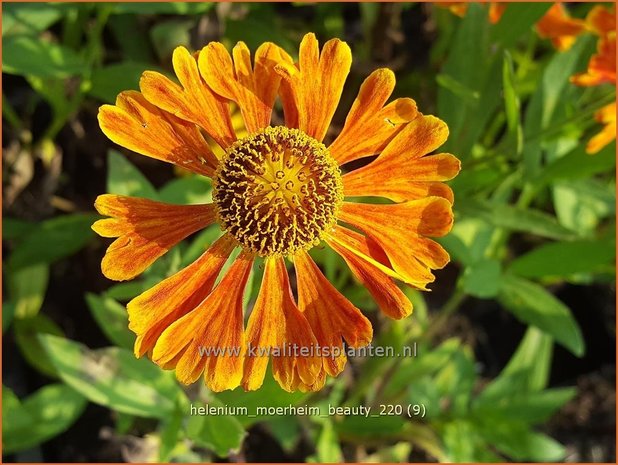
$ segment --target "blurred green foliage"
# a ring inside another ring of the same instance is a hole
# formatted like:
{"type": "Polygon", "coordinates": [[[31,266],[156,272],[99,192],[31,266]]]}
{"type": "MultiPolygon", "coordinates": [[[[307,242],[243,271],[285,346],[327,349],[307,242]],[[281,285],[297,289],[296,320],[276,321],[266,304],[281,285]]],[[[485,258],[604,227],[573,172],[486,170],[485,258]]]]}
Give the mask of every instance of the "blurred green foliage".
{"type": "MultiPolygon", "coordinates": [[[[3,441],[5,454],[31,448],[67,430],[80,415],[88,401],[117,411],[117,433],[129,433],[141,417],[154,419],[148,432],[157,445],[152,461],[206,461],[239,453],[248,429],[260,422],[285,451],[292,452],[301,440],[311,442],[314,452],[306,461],[341,462],[346,444],[358,447],[354,460],[405,461],[416,451],[442,461],[556,461],[565,458],[564,447],[544,433],[542,425],[576,393],[572,387],[548,388],[554,342],[581,357],[587,346],[571,310],[552,293],[551,284],[615,282],[615,143],[593,157],[584,154],[585,141],[596,129],[593,112],[616,97],[614,87],[579,88],[569,84],[569,76],[585,68],[595,46],[593,38],[583,35],[568,52],[556,52],[538,38],[532,27],[551,4],[509,4],[502,21],[491,26],[484,6],[472,4],[463,20],[429,4],[422,6],[436,29],[428,61],[423,67],[400,75],[397,95],[430,96],[420,110],[434,113],[449,124],[450,136],[445,149],[462,159],[462,172],[454,181],[456,222],[451,234],[440,240],[452,256],[458,279],[449,299],[439,308],[429,308],[422,293],[406,289],[415,304],[415,315],[403,321],[380,320],[374,344],[398,348],[418,343],[418,357],[353,360],[354,373],[342,374],[318,394],[284,393],[269,376],[260,391],[212,393],[199,384],[187,390],[145,358],[135,359],[132,352],[134,336],[128,329],[124,303],[194,260],[221,233],[215,226],[178,245],[135,281],[111,285],[103,294],[85,293],[84,302],[111,346],[95,350],[65,337],[62,329],[44,313],[51,265],[68,258],[95,241],[90,226],[96,216],[89,212],[58,215],[37,223],[4,216],[2,236],[11,251],[3,263],[6,291],[3,307],[3,333],[12,332],[24,359],[50,383],[21,399],[3,385],[3,441]],[[529,328],[508,363],[494,379],[483,378],[472,350],[460,337],[442,338],[451,316],[470,298],[493,300],[529,328]],[[302,417],[190,416],[189,407],[208,404],[243,407],[303,405],[329,406],[423,405],[427,416],[387,415],[376,418],[302,417]]],[[[52,112],[50,123],[38,141],[25,139],[24,150],[34,154],[53,147],[60,130],[84,108],[113,101],[120,90],[136,89],[141,72],[149,68],[166,72],[172,49],[178,45],[190,46],[200,26],[228,45],[242,39],[252,48],[269,39],[295,54],[299,37],[311,29],[323,38],[346,34],[346,21],[342,4],[291,4],[290,8],[311,9],[310,16],[278,14],[273,4],[150,3],[48,4],[3,3],[3,72],[24,77],[37,100],[46,101],[52,112]],[[110,40],[118,45],[111,54],[105,47],[110,40]]],[[[177,203],[210,202],[210,180],[192,175],[175,178],[157,189],[124,155],[111,148],[107,156],[107,192],[177,203]]],[[[329,279],[361,309],[373,314],[377,309],[338,256],[323,248],[313,254],[329,279]]],[[[363,75],[377,66],[371,58],[376,23],[383,12],[378,4],[360,4],[361,37],[352,45],[363,75]]],[[[28,128],[6,98],[11,89],[3,89],[3,117],[17,134],[28,128]]],[[[254,300],[260,285],[250,286],[246,301],[254,300]]],[[[590,5],[578,5],[574,13],[582,17],[590,5]]],[[[259,283],[260,268],[256,266],[252,282],[259,283]]]]}

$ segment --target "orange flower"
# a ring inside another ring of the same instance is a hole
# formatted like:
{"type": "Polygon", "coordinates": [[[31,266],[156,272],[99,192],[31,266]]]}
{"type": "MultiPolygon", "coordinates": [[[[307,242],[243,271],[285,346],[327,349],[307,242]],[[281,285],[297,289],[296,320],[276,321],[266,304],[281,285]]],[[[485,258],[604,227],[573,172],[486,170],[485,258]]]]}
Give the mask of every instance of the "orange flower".
{"type": "Polygon", "coordinates": [[[616,18],[614,8],[610,10],[600,5],[595,5],[589,12],[586,18],[586,23],[589,29],[598,35],[603,36],[611,32],[616,30],[616,18]]]}
{"type": "Polygon", "coordinates": [[[616,139],[616,104],[612,103],[603,107],[595,113],[595,120],[604,125],[603,129],[597,134],[590,139],[586,146],[586,152],[589,154],[596,154],[603,148],[614,140],[616,139]]]}
{"type": "MultiPolygon", "coordinates": [[[[454,14],[460,17],[464,17],[466,14],[469,6],[469,2],[440,2],[435,4],[436,6],[448,8],[454,14]]],[[[495,24],[499,22],[507,6],[507,3],[493,3],[493,2],[489,4],[489,20],[491,24],[495,24]]]]}
{"type": "Polygon", "coordinates": [[[190,384],[203,375],[207,386],[216,391],[242,386],[249,391],[261,387],[270,359],[275,380],[286,390],[320,390],[328,375],[335,376],[345,368],[344,340],[350,347],[362,347],[372,340],[372,328],[367,318],[326,279],[307,251],[323,241],[341,255],[387,316],[398,319],[411,314],[412,306],[394,280],[423,289],[435,279],[431,269],[444,267],[450,258],[444,249],[428,237],[445,236],[452,226],[452,191],[443,183],[458,174],[461,163],[451,154],[428,155],[444,143],[449,132],[442,120],[419,113],[413,100],[403,97],[387,103],[396,83],[393,72],[378,68],[363,83],[339,135],[328,147],[322,143],[340,98],[352,59],[349,46],[335,38],[320,50],[315,35],[307,34],[301,42],[298,64],[278,46],[268,42],[257,49],[253,62],[245,43],[238,43],[231,54],[219,43],[210,43],[194,56],[181,46],[174,51],[173,63],[180,85],[155,72],[145,72],[140,82],[141,92],[122,92],[114,106],[102,105],[98,117],[103,132],[113,141],[136,152],[183,167],[213,179],[213,204],[181,206],[115,195],[101,195],[94,204],[100,213],[112,217],[97,221],[92,228],[104,237],[117,237],[103,258],[102,273],[114,280],[132,279],[188,235],[217,222],[224,234],[193,263],[128,303],[129,328],[136,333],[135,355],[147,354],[164,369],[175,368],[178,380],[190,384]],[[243,294],[254,261],[264,259],[264,277],[245,330],[244,323],[243,294]],[[237,140],[229,110],[231,103],[239,107],[248,135],[237,140]],[[282,101],[286,126],[269,127],[276,98],[282,101]],[[342,176],[341,165],[377,154],[378,158],[342,176]],[[380,196],[391,200],[390,204],[355,203],[345,197],[380,196]],[[297,300],[292,291],[284,259],[292,260],[296,271],[297,300]],[[227,271],[218,279],[235,249],[241,250],[227,271]],[[203,134],[218,143],[222,151],[211,150],[203,134]]]}
{"type": "Polygon", "coordinates": [[[555,3],[536,24],[537,31],[540,37],[550,39],[555,48],[561,51],[568,50],[574,43],[578,35],[585,31],[586,27],[585,22],[579,19],[570,17],[565,7],[560,3],[555,3]]]}
{"type": "Polygon", "coordinates": [[[594,86],[606,83],[616,83],[616,34],[614,30],[598,40],[597,53],[593,55],[589,62],[587,72],[578,74],[570,78],[572,83],[581,86],[594,86]]]}

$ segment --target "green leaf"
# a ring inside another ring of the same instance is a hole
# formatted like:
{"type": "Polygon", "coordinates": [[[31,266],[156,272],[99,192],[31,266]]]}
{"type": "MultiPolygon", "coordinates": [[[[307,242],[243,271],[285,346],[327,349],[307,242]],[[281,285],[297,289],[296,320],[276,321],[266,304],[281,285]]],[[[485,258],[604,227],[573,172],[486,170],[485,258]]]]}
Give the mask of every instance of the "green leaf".
{"type": "Polygon", "coordinates": [[[577,273],[594,273],[614,264],[616,253],[616,246],[614,241],[588,240],[558,242],[544,244],[529,252],[518,257],[509,264],[508,271],[526,278],[555,277],[566,278],[577,273]]]}
{"type": "Polygon", "coordinates": [[[122,154],[114,150],[108,150],[108,165],[107,192],[113,194],[146,198],[154,200],[158,200],[158,195],[155,189],[152,185],[136,167],[122,154]]]}
{"type": "Polygon", "coordinates": [[[56,217],[41,223],[21,241],[8,260],[8,265],[13,271],[31,265],[45,263],[49,264],[75,253],[87,244],[95,236],[90,226],[99,216],[91,214],[70,214],[56,217]]]}
{"type": "Polygon", "coordinates": [[[135,341],[135,336],[128,328],[128,315],[125,307],[110,297],[101,297],[94,294],[86,293],[86,301],[92,314],[99,326],[111,342],[116,345],[128,349],[132,349],[135,341]]]}
{"type": "Polygon", "coordinates": [[[499,290],[502,271],[500,262],[493,259],[486,259],[477,262],[466,268],[462,278],[462,284],[465,292],[473,296],[481,298],[491,298],[496,296],[499,290]]]}
{"type": "Polygon", "coordinates": [[[125,3],[120,2],[115,5],[113,11],[114,14],[150,14],[148,15],[163,14],[192,15],[205,13],[211,9],[215,4],[211,2],[201,2],[197,3],[183,2],[141,2],[137,3],[133,2],[125,3]]]}
{"type": "Polygon", "coordinates": [[[194,25],[194,20],[180,19],[171,19],[173,20],[163,21],[156,24],[150,29],[150,36],[155,50],[158,56],[162,61],[172,56],[173,50],[178,46],[184,46],[190,49],[190,36],[189,31],[194,25]]]}
{"type": "Polygon", "coordinates": [[[33,36],[21,35],[15,36],[3,37],[3,51],[2,60],[3,72],[12,74],[45,78],[64,78],[84,74],[87,70],[87,64],[75,52],[60,45],[51,43],[33,36]]]}
{"type": "Polygon", "coordinates": [[[3,408],[2,412],[3,436],[3,455],[30,448],[48,440],[67,430],[81,414],[87,403],[85,398],[66,385],[60,384],[51,384],[40,389],[20,403],[11,391],[3,385],[3,408]]]}
{"type": "Polygon", "coordinates": [[[91,96],[95,97],[107,103],[114,103],[118,94],[122,91],[129,90],[138,90],[140,77],[145,70],[153,70],[153,65],[144,63],[124,62],[112,64],[94,70],[91,77],[91,86],[88,92],[91,96]]]}
{"type": "Polygon", "coordinates": [[[327,419],[323,424],[316,443],[316,454],[309,459],[308,462],[314,461],[318,463],[341,463],[343,460],[343,455],[339,443],[339,439],[331,421],[327,419]]]}
{"type": "Polygon", "coordinates": [[[39,3],[18,3],[6,2],[2,8],[2,34],[3,38],[10,35],[33,34],[43,31],[47,29],[62,17],[63,13],[62,7],[57,4],[39,3]]]}
{"type": "Polygon", "coordinates": [[[104,296],[115,300],[124,301],[129,300],[144,292],[150,287],[151,287],[149,283],[142,280],[138,280],[136,281],[124,282],[113,285],[104,292],[104,296]]]}
{"type": "Polygon", "coordinates": [[[584,144],[579,144],[575,149],[544,167],[539,177],[535,182],[535,187],[540,183],[545,184],[560,179],[570,179],[587,178],[599,173],[612,172],[613,174],[616,164],[616,149],[615,144],[610,144],[593,156],[586,154],[584,144]]]}
{"type": "Polygon", "coordinates": [[[520,116],[520,100],[515,85],[515,76],[512,58],[509,52],[505,50],[503,62],[503,81],[505,109],[509,137],[516,148],[516,153],[520,155],[523,145],[523,131],[520,116]]]}
{"type": "Polygon", "coordinates": [[[161,201],[176,204],[187,204],[212,203],[211,182],[208,178],[201,176],[189,176],[180,178],[174,179],[169,182],[159,190],[159,197],[161,201]]]}
{"type": "Polygon", "coordinates": [[[551,5],[551,3],[533,3],[527,4],[509,3],[509,4],[499,22],[493,26],[491,33],[492,41],[500,43],[506,48],[513,46],[521,36],[530,32],[533,26],[545,13],[551,5]]]}
{"type": "MultiPolygon", "coordinates": [[[[206,447],[212,450],[220,457],[226,457],[231,453],[238,453],[246,433],[242,425],[234,416],[226,415],[192,415],[189,419],[186,426],[187,437],[195,442],[199,446],[206,447]]],[[[195,401],[192,406],[198,409],[206,405],[195,401]]],[[[211,403],[213,407],[223,406],[223,403],[215,401],[211,403]]]]}
{"type": "Polygon", "coordinates": [[[510,275],[504,275],[502,281],[499,297],[500,302],[516,316],[522,322],[533,325],[550,335],[558,342],[577,356],[582,356],[584,352],[584,341],[580,330],[568,307],[567,307],[542,287],[532,282],[510,275]]]}
{"type": "Polygon", "coordinates": [[[11,324],[13,320],[15,312],[15,302],[2,302],[2,332],[3,334],[7,331],[11,324]]]}
{"type": "Polygon", "coordinates": [[[510,392],[505,395],[478,398],[476,403],[473,409],[474,415],[480,418],[493,418],[507,422],[512,421],[519,421],[532,424],[542,423],[546,421],[560,408],[576,395],[577,391],[575,388],[559,388],[536,392],[510,392]]]}
{"type": "Polygon", "coordinates": [[[9,273],[7,278],[9,293],[11,300],[15,302],[15,318],[27,318],[35,316],[39,311],[43,303],[48,284],[49,276],[49,265],[44,263],[28,266],[9,273]]]}
{"type": "Polygon", "coordinates": [[[178,398],[184,395],[171,373],[164,371],[145,358],[137,359],[129,350],[113,347],[92,351],[83,345],[70,340],[49,335],[41,335],[40,339],[57,372],[63,381],[94,403],[125,413],[143,417],[156,418],[166,418],[173,412],[178,398]]]}
{"type": "Polygon", "coordinates": [[[50,334],[56,336],[64,336],[63,331],[56,323],[44,314],[39,314],[30,318],[16,320],[14,325],[15,337],[19,348],[22,354],[29,364],[42,373],[56,379],[58,376],[54,367],[41,344],[38,338],[39,334],[50,334]]]}
{"type": "Polygon", "coordinates": [[[160,429],[159,463],[164,463],[169,462],[174,450],[178,445],[181,438],[181,429],[183,421],[183,413],[178,409],[166,419],[162,421],[160,429]]]}
{"type": "Polygon", "coordinates": [[[457,207],[458,211],[461,216],[470,217],[481,219],[491,225],[504,228],[515,231],[527,232],[536,235],[553,239],[575,239],[576,233],[562,226],[551,216],[538,210],[528,209],[521,209],[510,205],[496,204],[486,201],[466,200],[458,202],[457,207]]]}
{"type": "Polygon", "coordinates": [[[492,421],[487,423],[481,430],[481,434],[487,442],[493,445],[496,449],[517,461],[548,462],[560,461],[564,459],[565,453],[564,447],[546,435],[529,430],[527,426],[523,424],[511,422],[492,421]]]}
{"type": "Polygon", "coordinates": [[[406,423],[403,417],[397,416],[380,416],[376,417],[370,416],[366,418],[362,416],[350,415],[344,417],[342,421],[335,423],[335,429],[342,441],[349,440],[357,441],[362,440],[373,440],[377,438],[391,438],[400,436],[403,433],[406,423]]]}
{"type": "Polygon", "coordinates": [[[19,239],[33,230],[37,224],[13,218],[3,217],[2,220],[2,236],[3,240],[19,239]]]}

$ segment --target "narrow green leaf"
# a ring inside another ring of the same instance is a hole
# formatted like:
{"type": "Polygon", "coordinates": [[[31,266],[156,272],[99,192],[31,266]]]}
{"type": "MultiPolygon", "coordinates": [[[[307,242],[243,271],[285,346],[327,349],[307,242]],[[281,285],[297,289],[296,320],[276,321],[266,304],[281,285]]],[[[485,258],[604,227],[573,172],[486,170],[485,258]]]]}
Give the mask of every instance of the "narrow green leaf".
{"type": "Polygon", "coordinates": [[[2,333],[4,334],[8,329],[10,327],[14,317],[15,311],[15,302],[2,302],[2,333]]]}
{"type": "Polygon", "coordinates": [[[616,164],[616,150],[615,143],[607,146],[594,156],[586,155],[584,144],[579,144],[573,151],[545,166],[539,177],[535,182],[535,187],[540,183],[545,184],[558,179],[574,179],[587,178],[599,173],[610,172],[614,172],[616,164]]]}
{"type": "Polygon", "coordinates": [[[2,62],[3,72],[11,74],[44,78],[64,78],[84,74],[87,70],[87,64],[75,52],[60,45],[51,43],[33,36],[20,35],[16,36],[3,37],[3,49],[2,62]]]}
{"type": "Polygon", "coordinates": [[[56,336],[63,336],[63,331],[56,323],[44,314],[39,314],[30,318],[20,319],[15,321],[14,328],[16,341],[22,354],[29,364],[45,375],[55,378],[59,377],[54,367],[37,337],[41,334],[50,334],[56,336]]]}
{"type": "Polygon", "coordinates": [[[465,292],[473,296],[481,298],[491,298],[496,296],[500,287],[501,272],[501,265],[499,261],[491,259],[484,259],[467,267],[462,278],[462,284],[465,292]]]}
{"type": "Polygon", "coordinates": [[[61,384],[54,384],[43,387],[27,398],[20,405],[15,396],[3,385],[3,453],[8,454],[33,447],[54,437],[68,429],[81,414],[86,406],[86,399],[68,386],[61,384]]]}
{"type": "Polygon", "coordinates": [[[11,35],[28,34],[36,34],[45,30],[61,18],[63,11],[58,5],[45,3],[16,3],[8,2],[2,5],[2,34],[3,38],[11,35]]]}
{"type": "Polygon", "coordinates": [[[339,443],[339,439],[331,421],[327,419],[323,424],[316,443],[316,454],[312,458],[318,463],[341,463],[343,460],[343,455],[339,443]]]}
{"type": "Polygon", "coordinates": [[[201,176],[196,175],[192,176],[174,179],[169,182],[159,190],[159,197],[161,201],[176,204],[189,204],[208,203],[212,202],[211,182],[208,178],[201,176]]]}
{"type": "Polygon", "coordinates": [[[40,339],[57,372],[63,381],[93,402],[127,414],[152,418],[166,418],[174,411],[176,399],[183,394],[171,373],[164,371],[145,358],[137,359],[129,350],[113,347],[93,351],[81,344],[70,340],[49,335],[40,335],[40,339]]]}
{"type": "Polygon", "coordinates": [[[499,22],[493,26],[491,33],[492,42],[497,42],[502,44],[505,48],[512,47],[524,34],[528,34],[534,25],[545,13],[551,5],[551,3],[531,3],[521,4],[510,2],[499,22]]]}
{"type": "Polygon", "coordinates": [[[565,278],[577,273],[593,273],[614,264],[616,253],[616,246],[614,241],[588,240],[561,242],[548,243],[518,257],[510,263],[508,271],[526,278],[554,277],[565,278]]]}
{"type": "Polygon", "coordinates": [[[43,303],[48,284],[49,276],[49,265],[44,263],[28,266],[12,272],[8,274],[8,286],[10,299],[15,302],[15,318],[27,318],[35,316],[39,311],[43,303]]]}
{"type": "Polygon", "coordinates": [[[568,307],[567,307],[542,287],[532,282],[510,275],[504,275],[502,281],[499,297],[500,302],[520,320],[525,323],[533,325],[550,335],[558,342],[577,356],[582,356],[584,352],[584,341],[580,330],[568,307]]]}
{"type": "Polygon", "coordinates": [[[2,236],[3,240],[19,239],[23,237],[30,232],[36,227],[37,224],[13,218],[3,217],[2,220],[2,236]]]}
{"type": "Polygon", "coordinates": [[[101,297],[87,292],[86,297],[86,301],[90,310],[99,326],[111,342],[117,346],[132,350],[136,336],[128,329],[128,315],[125,307],[110,297],[101,297]]]}
{"type": "Polygon", "coordinates": [[[540,211],[531,209],[521,209],[510,205],[496,204],[486,201],[466,200],[458,202],[456,207],[460,215],[467,217],[472,217],[481,219],[494,226],[516,231],[526,232],[540,236],[555,239],[575,239],[576,233],[558,224],[554,217],[540,211]]]}
{"type": "Polygon", "coordinates": [[[70,214],[56,217],[41,223],[21,241],[8,260],[8,266],[13,270],[36,264],[46,263],[48,264],[73,254],[86,245],[94,236],[91,225],[99,216],[91,214],[70,214]]]}
{"type": "Polygon", "coordinates": [[[108,166],[107,189],[108,193],[121,195],[141,197],[154,200],[158,200],[158,195],[155,189],[152,185],[138,169],[122,154],[114,150],[108,150],[108,166]]]}

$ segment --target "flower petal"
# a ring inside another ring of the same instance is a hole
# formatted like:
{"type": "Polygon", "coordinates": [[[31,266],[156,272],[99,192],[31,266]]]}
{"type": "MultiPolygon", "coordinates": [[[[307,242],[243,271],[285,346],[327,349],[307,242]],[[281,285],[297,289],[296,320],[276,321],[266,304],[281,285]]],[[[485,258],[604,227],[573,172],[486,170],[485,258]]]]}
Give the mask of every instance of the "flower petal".
{"type": "Polygon", "coordinates": [[[307,351],[315,349],[316,341],[309,324],[294,302],[286,268],[283,258],[266,258],[264,276],[258,297],[248,322],[247,335],[247,344],[253,348],[257,355],[246,357],[244,369],[243,386],[245,390],[256,390],[262,385],[268,362],[269,351],[273,358],[273,375],[284,390],[294,391],[294,380],[297,375],[303,383],[313,384],[321,368],[321,360],[316,357],[291,355],[280,353],[275,355],[275,350],[286,350],[305,347],[307,351]]]}
{"type": "Polygon", "coordinates": [[[140,357],[152,349],[164,330],[177,320],[195,308],[212,290],[222,268],[235,246],[234,240],[228,235],[224,235],[215,242],[204,254],[191,264],[130,301],[127,305],[127,309],[129,317],[129,327],[137,336],[135,347],[135,357],[140,357]]]}
{"type": "Polygon", "coordinates": [[[370,238],[343,227],[337,227],[331,234],[332,239],[327,238],[326,242],[338,253],[342,256],[356,277],[368,290],[374,298],[382,312],[393,319],[400,319],[411,314],[413,309],[412,304],[391,278],[385,273],[368,261],[360,257],[365,256],[371,256],[373,251],[380,247],[370,238]],[[346,242],[345,247],[340,243],[346,242]],[[356,252],[349,250],[354,248],[356,252]]]}
{"type": "MultiPolygon", "coordinates": [[[[365,166],[351,172],[343,176],[344,191],[346,196],[382,196],[397,202],[419,198],[423,191],[429,192],[432,185],[436,186],[437,182],[450,180],[459,173],[461,165],[459,160],[451,154],[439,154],[421,157],[405,161],[403,153],[393,157],[392,152],[390,156],[382,154],[377,159],[365,166]],[[426,188],[422,189],[422,184],[427,184],[426,188]]],[[[452,202],[452,192],[441,187],[434,187],[440,196],[447,198],[452,202]]]]}
{"type": "Polygon", "coordinates": [[[165,365],[177,358],[176,375],[179,381],[188,384],[196,381],[203,372],[206,385],[212,390],[216,392],[237,387],[242,379],[245,348],[243,326],[243,311],[242,304],[245,287],[252,268],[253,257],[243,252],[235,261],[221,281],[199,306],[178,320],[165,330],[155,345],[153,352],[153,361],[160,365],[165,365]]]}
{"type": "Polygon", "coordinates": [[[428,197],[423,199],[388,205],[363,204],[344,202],[341,208],[339,219],[361,229],[381,246],[388,257],[395,271],[402,276],[404,281],[422,289],[435,279],[430,268],[442,268],[449,260],[448,253],[435,242],[425,239],[420,235],[435,236],[443,236],[451,229],[453,218],[451,205],[448,200],[438,197],[428,197]]]}
{"type": "Polygon", "coordinates": [[[398,99],[384,106],[395,86],[395,76],[391,70],[383,68],[375,71],[368,76],[362,84],[358,95],[349,112],[343,129],[329,148],[331,155],[341,164],[360,158],[373,155],[382,151],[391,139],[404,127],[404,123],[409,122],[417,116],[416,104],[412,99],[404,98],[398,99]]]}
{"type": "Polygon", "coordinates": [[[616,83],[616,32],[611,32],[598,41],[597,53],[592,56],[589,62],[587,72],[578,74],[570,78],[571,82],[579,86],[594,86],[605,83],[616,83]]]}
{"type": "Polygon", "coordinates": [[[101,129],[110,140],[128,149],[156,159],[172,163],[202,175],[211,177],[218,162],[215,156],[195,125],[180,119],[156,107],[146,100],[141,93],[133,91],[126,91],[118,95],[115,106],[111,105],[104,105],[99,108],[98,118],[101,129]]]}
{"type": "Polygon", "coordinates": [[[599,152],[603,148],[614,140],[616,139],[616,104],[612,103],[603,107],[595,113],[595,119],[604,125],[603,129],[589,140],[586,147],[586,152],[589,154],[594,154],[599,152]]]}
{"type": "Polygon", "coordinates": [[[145,98],[153,104],[166,111],[184,120],[197,124],[224,149],[232,144],[236,139],[230,115],[229,105],[226,101],[214,93],[203,81],[199,73],[196,59],[183,47],[177,47],[173,53],[173,64],[174,70],[180,82],[180,86],[161,74],[153,71],[145,71],[140,80],[140,88],[145,98]]]}
{"type": "Polygon", "coordinates": [[[550,39],[555,48],[562,51],[569,49],[575,41],[577,36],[585,30],[585,22],[579,19],[570,17],[565,7],[560,3],[555,3],[536,24],[537,31],[540,37],[550,39]]]}
{"type": "Polygon", "coordinates": [[[275,69],[284,78],[281,84],[284,101],[284,109],[292,106],[290,100],[294,101],[297,110],[290,115],[286,112],[286,127],[297,127],[318,141],[322,141],[327,131],[340,99],[344,84],[350,69],[352,60],[351,51],[348,45],[338,39],[333,39],[326,42],[320,54],[318,41],[313,33],[307,33],[300,44],[299,63],[295,66],[285,60],[278,64],[275,69]]]}
{"type": "Polygon", "coordinates": [[[335,376],[343,370],[347,358],[343,350],[342,338],[352,347],[361,347],[370,343],[372,338],[372,328],[368,319],[328,281],[308,254],[303,251],[294,255],[294,263],[296,271],[299,300],[299,306],[305,315],[315,335],[317,342],[322,350],[326,349],[332,353],[339,351],[338,356],[323,356],[323,368],[330,376],[335,376]]]}
{"type": "Polygon", "coordinates": [[[94,223],[92,229],[104,237],[119,237],[108,248],[102,262],[102,273],[110,279],[121,281],[131,279],[138,275],[176,244],[191,234],[215,222],[215,209],[212,204],[198,205],[175,205],[144,199],[117,195],[107,194],[99,196],[95,202],[95,207],[100,214],[115,217],[111,219],[103,219],[94,223]]]}
{"type": "Polygon", "coordinates": [[[586,17],[586,22],[590,29],[600,36],[602,36],[616,30],[616,16],[615,11],[606,8],[600,5],[595,5],[588,13],[586,17]]]}
{"type": "Polygon", "coordinates": [[[204,79],[213,90],[220,95],[237,103],[242,113],[247,130],[252,133],[266,127],[270,124],[272,110],[281,78],[274,70],[275,65],[282,60],[282,50],[274,44],[269,42],[262,44],[255,53],[255,66],[252,70],[250,51],[244,42],[239,42],[233,49],[233,61],[223,44],[216,42],[212,42],[202,49],[198,57],[199,68],[204,79]]]}

